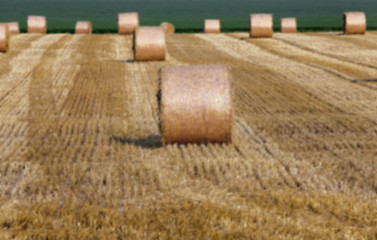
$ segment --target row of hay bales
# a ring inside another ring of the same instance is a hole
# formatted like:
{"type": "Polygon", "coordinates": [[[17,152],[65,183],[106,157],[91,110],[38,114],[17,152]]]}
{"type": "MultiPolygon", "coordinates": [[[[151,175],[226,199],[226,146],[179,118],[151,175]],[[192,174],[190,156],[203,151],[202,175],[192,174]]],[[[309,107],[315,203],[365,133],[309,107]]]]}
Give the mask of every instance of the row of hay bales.
{"type": "MultiPolygon", "coordinates": [[[[160,71],[160,81],[161,91],[160,112],[162,140],[164,144],[178,143],[182,144],[189,143],[232,143],[232,123],[231,76],[229,67],[225,65],[197,65],[195,66],[177,66],[163,67],[160,71]]],[[[148,61],[165,60],[166,51],[165,34],[174,32],[174,26],[168,22],[156,27],[139,27],[139,18],[137,13],[121,13],[118,17],[119,35],[133,34],[134,60],[139,61],[148,61]]],[[[250,37],[272,37],[273,32],[272,23],[272,14],[251,14],[250,19],[250,37]]],[[[365,13],[344,13],[344,34],[365,33],[365,13]]],[[[47,26],[45,17],[34,17],[28,18],[28,32],[45,33],[47,26]]],[[[205,20],[205,33],[220,33],[220,20],[205,20]]],[[[283,19],[282,24],[287,32],[296,32],[297,26],[295,18],[283,19]]],[[[76,25],[76,33],[91,33],[91,22],[79,21],[76,25]]],[[[8,24],[0,24],[0,39],[7,39],[9,28],[8,24]]],[[[0,41],[0,48],[5,46],[1,45],[8,41],[0,41]]]]}

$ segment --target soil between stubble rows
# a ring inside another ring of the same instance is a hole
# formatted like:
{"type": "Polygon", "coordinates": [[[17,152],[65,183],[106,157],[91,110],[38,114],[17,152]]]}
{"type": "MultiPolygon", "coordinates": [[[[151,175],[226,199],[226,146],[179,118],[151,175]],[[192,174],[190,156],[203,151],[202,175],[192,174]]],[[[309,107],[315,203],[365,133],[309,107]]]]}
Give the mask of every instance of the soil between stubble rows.
{"type": "Polygon", "coordinates": [[[73,35],[49,35],[43,36],[22,34],[11,39],[11,52],[0,55],[0,213],[0,235],[6,238],[73,238],[212,239],[289,238],[294,236],[305,239],[352,238],[377,238],[377,68],[375,35],[371,33],[361,36],[340,36],[333,33],[299,34],[275,34],[274,39],[246,39],[246,32],[226,35],[180,34],[167,36],[168,57],[166,62],[132,62],[132,38],[114,35],[77,36],[73,35]],[[158,71],[163,66],[206,64],[213,63],[227,64],[231,67],[234,117],[233,145],[175,145],[161,146],[157,93],[159,89],[158,71]]]}

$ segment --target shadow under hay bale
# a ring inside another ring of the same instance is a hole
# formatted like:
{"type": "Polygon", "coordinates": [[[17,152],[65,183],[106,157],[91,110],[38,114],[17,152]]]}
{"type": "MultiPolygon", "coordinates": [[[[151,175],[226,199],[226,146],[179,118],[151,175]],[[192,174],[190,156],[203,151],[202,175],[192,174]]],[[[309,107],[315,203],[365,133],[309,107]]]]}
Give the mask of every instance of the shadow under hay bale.
{"type": "Polygon", "coordinates": [[[117,142],[119,142],[125,145],[126,144],[131,144],[139,147],[153,149],[162,147],[162,140],[160,135],[152,134],[144,138],[131,138],[133,137],[127,138],[122,137],[114,136],[110,139],[113,140],[117,142]]]}

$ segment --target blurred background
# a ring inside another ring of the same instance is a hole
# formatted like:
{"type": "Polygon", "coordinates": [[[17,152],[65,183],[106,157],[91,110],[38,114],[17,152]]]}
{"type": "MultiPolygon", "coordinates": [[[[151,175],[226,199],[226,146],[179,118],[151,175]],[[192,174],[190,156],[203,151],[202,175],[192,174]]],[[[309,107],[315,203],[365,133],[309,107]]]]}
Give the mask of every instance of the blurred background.
{"type": "Polygon", "coordinates": [[[26,20],[28,15],[42,15],[47,17],[48,25],[48,32],[73,32],[76,21],[81,20],[91,21],[93,25],[93,32],[98,33],[117,32],[117,14],[121,12],[139,12],[140,25],[158,25],[165,20],[174,24],[179,32],[203,32],[203,19],[220,18],[223,31],[248,31],[249,13],[274,13],[274,31],[280,31],[280,17],[297,17],[299,31],[325,31],[332,30],[336,31],[342,29],[342,16],[344,11],[365,11],[367,18],[367,26],[369,30],[377,30],[377,0],[257,0],[0,0],[0,22],[19,21],[22,33],[26,31],[26,20]]]}

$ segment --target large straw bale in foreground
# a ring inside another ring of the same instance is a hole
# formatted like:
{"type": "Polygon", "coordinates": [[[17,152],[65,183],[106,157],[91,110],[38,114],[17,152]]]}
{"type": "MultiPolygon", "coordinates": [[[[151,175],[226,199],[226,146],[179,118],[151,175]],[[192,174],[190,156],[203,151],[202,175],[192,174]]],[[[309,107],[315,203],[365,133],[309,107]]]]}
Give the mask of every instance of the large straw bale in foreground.
{"type": "Polygon", "coordinates": [[[134,56],[136,61],[154,61],[165,60],[166,53],[166,49],[165,34],[163,27],[136,27],[134,35],[134,56]]]}
{"type": "Polygon", "coordinates": [[[344,34],[365,34],[366,30],[366,17],[364,12],[345,12],[343,16],[343,30],[344,34]]]}
{"type": "Polygon", "coordinates": [[[204,32],[207,33],[212,33],[216,34],[221,32],[220,20],[216,19],[206,19],[204,23],[204,32]]]}
{"type": "Polygon", "coordinates": [[[9,22],[8,24],[7,22],[8,26],[9,34],[11,35],[15,35],[20,33],[19,23],[17,22],[9,22]]]}
{"type": "Polygon", "coordinates": [[[8,25],[5,23],[0,23],[0,52],[7,52],[8,50],[9,38],[9,34],[8,25]]]}
{"type": "Polygon", "coordinates": [[[284,33],[296,33],[297,31],[297,23],[296,18],[281,18],[281,32],[284,33]]]}
{"type": "Polygon", "coordinates": [[[132,12],[130,13],[119,13],[118,16],[118,31],[120,35],[134,34],[133,33],[135,29],[135,28],[139,26],[139,17],[137,12],[132,12]]]}
{"type": "Polygon", "coordinates": [[[250,37],[253,38],[268,38],[272,37],[273,33],[273,15],[271,14],[251,14],[250,17],[250,37]]]}
{"type": "Polygon", "coordinates": [[[200,65],[196,66],[165,67],[161,69],[161,106],[162,138],[164,144],[177,143],[231,143],[232,115],[231,92],[230,74],[228,66],[223,65],[200,65]]]}
{"type": "Polygon", "coordinates": [[[76,24],[75,29],[75,33],[78,34],[91,34],[92,32],[92,26],[91,22],[87,21],[78,21],[76,24]]]}
{"type": "Polygon", "coordinates": [[[47,30],[47,22],[46,17],[42,16],[30,16],[29,15],[27,25],[28,23],[28,33],[36,33],[45,34],[47,30]]]}
{"type": "Polygon", "coordinates": [[[175,26],[172,24],[168,22],[164,22],[159,25],[164,29],[164,30],[166,34],[174,34],[175,32],[175,26]]]}

